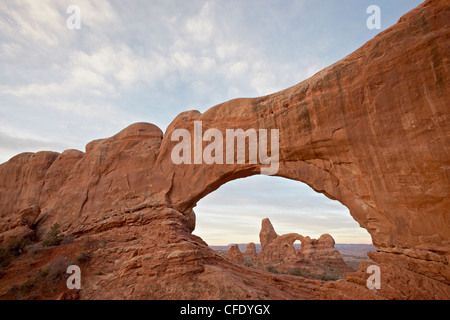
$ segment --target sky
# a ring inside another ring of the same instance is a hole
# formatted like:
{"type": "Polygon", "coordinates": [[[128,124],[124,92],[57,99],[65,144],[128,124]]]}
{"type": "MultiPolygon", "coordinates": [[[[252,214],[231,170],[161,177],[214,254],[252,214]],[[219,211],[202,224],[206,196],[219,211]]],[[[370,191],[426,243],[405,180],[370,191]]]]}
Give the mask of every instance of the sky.
{"type": "MultiPolygon", "coordinates": [[[[213,0],[149,0],[94,0],[0,0],[0,164],[18,153],[48,150],[61,152],[67,149],[85,150],[85,145],[92,140],[111,136],[134,122],[148,122],[158,125],[163,131],[180,112],[194,109],[203,112],[216,104],[240,97],[256,97],[272,93],[294,85],[349,54],[379,33],[394,24],[401,16],[421,3],[417,0],[213,0]],[[369,5],[378,5],[381,11],[381,29],[369,30],[365,24],[370,15],[366,12],[369,5]],[[68,28],[67,21],[74,12],[67,10],[73,4],[80,9],[80,29],[68,28]]],[[[315,237],[328,231],[340,243],[370,243],[370,237],[351,217],[345,207],[318,194],[302,183],[279,178],[258,176],[230,182],[200,201],[196,209],[198,225],[195,233],[212,245],[252,241],[257,242],[261,218],[270,217],[278,233],[296,232],[315,237]]]]}

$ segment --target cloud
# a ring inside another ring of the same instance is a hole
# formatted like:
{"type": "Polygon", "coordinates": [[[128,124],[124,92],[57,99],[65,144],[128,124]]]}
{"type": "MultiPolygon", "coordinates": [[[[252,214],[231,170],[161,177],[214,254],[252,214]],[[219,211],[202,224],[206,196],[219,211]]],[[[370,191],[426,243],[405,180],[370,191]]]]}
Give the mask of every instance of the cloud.
{"type": "Polygon", "coordinates": [[[7,39],[13,39],[23,43],[27,41],[34,43],[41,43],[45,46],[54,47],[58,45],[58,36],[57,29],[53,29],[54,23],[60,20],[61,15],[54,6],[49,6],[48,3],[39,1],[18,1],[10,1],[8,4],[1,7],[0,29],[2,30],[2,35],[7,35],[7,39]],[[52,33],[48,31],[53,30],[52,33]]]}
{"type": "MultiPolygon", "coordinates": [[[[159,91],[158,87],[163,86],[169,96],[178,95],[180,102],[195,97],[194,105],[203,110],[219,102],[241,96],[253,96],[271,93],[293,84],[292,80],[297,74],[291,71],[291,76],[287,76],[285,70],[293,70],[292,66],[267,63],[270,59],[252,43],[240,37],[239,33],[245,14],[241,9],[232,9],[233,15],[224,15],[224,3],[196,1],[188,4],[178,3],[179,11],[174,11],[172,6],[156,3],[151,6],[139,1],[127,5],[114,1],[76,1],[81,10],[82,29],[78,31],[68,30],[65,25],[66,11],[69,1],[48,1],[32,2],[22,1],[0,9],[1,14],[7,17],[3,21],[11,21],[0,33],[2,41],[2,55],[16,61],[20,59],[26,63],[14,67],[4,66],[9,76],[9,82],[0,84],[0,94],[14,97],[71,113],[84,113],[87,108],[77,106],[99,104],[106,99],[108,105],[121,109],[119,104],[124,96],[141,95],[143,90],[159,91]],[[18,29],[20,34],[18,38],[8,36],[18,29]],[[72,111],[65,107],[73,103],[72,111]],[[33,59],[26,59],[32,51],[33,59]],[[185,89],[190,88],[195,96],[185,89]]],[[[183,107],[178,105],[167,119],[174,118],[183,107]]],[[[232,10],[226,6],[225,10],[232,10]]]]}
{"type": "Polygon", "coordinates": [[[41,140],[37,138],[23,137],[16,137],[0,131],[0,163],[7,161],[10,157],[3,156],[4,153],[11,154],[18,154],[24,152],[35,152],[45,150],[51,151],[56,150],[60,150],[63,148],[62,144],[56,141],[41,140]]]}
{"type": "Polygon", "coordinates": [[[200,10],[199,14],[195,16],[188,19],[186,23],[186,29],[190,34],[195,41],[203,42],[210,40],[213,34],[215,28],[214,23],[211,17],[214,13],[211,7],[212,6],[210,1],[206,1],[202,8],[200,10]]]}

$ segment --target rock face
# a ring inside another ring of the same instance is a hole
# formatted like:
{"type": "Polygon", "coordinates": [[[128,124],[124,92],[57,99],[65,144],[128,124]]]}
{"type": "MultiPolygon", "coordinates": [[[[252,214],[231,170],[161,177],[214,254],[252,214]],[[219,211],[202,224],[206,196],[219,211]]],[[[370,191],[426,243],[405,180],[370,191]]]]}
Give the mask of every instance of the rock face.
{"type": "Polygon", "coordinates": [[[306,258],[314,262],[315,263],[323,265],[324,264],[331,266],[335,269],[340,270],[346,272],[351,270],[344,261],[338,250],[335,247],[335,242],[333,238],[328,234],[323,234],[317,239],[310,239],[309,237],[305,237],[301,243],[301,254],[306,258]]]}
{"type": "Polygon", "coordinates": [[[250,260],[252,260],[256,259],[258,255],[257,252],[255,243],[251,242],[247,244],[246,252],[245,250],[244,254],[244,258],[246,258],[250,260]]]}
{"type": "Polygon", "coordinates": [[[236,244],[235,244],[228,250],[227,255],[228,259],[229,259],[234,262],[241,263],[243,263],[244,259],[244,256],[240,250],[238,245],[236,244]]]}
{"type": "Polygon", "coordinates": [[[295,260],[297,259],[297,251],[294,246],[294,242],[298,240],[302,241],[304,237],[296,233],[292,233],[279,236],[275,231],[273,226],[268,218],[262,220],[262,225],[260,233],[261,251],[258,257],[259,260],[267,263],[268,262],[282,261],[295,260]]]}
{"type": "MultiPolygon", "coordinates": [[[[81,253],[89,254],[89,264],[82,265],[83,287],[79,294],[80,299],[130,298],[187,299],[254,299],[261,298],[284,299],[357,298],[450,299],[450,229],[449,225],[450,199],[449,161],[450,139],[449,103],[450,9],[446,0],[428,0],[401,18],[397,24],[378,35],[355,52],[295,86],[264,97],[234,100],[215,106],[204,113],[189,111],[177,116],[164,134],[154,125],[143,123],[134,124],[113,137],[88,143],[85,152],[70,150],[62,153],[46,152],[20,154],[0,166],[0,238],[4,245],[11,235],[29,236],[38,245],[54,223],[59,223],[63,234],[74,239],[72,243],[46,249],[35,255],[28,253],[13,261],[1,278],[0,297],[12,297],[7,288],[24,281],[61,256],[74,259],[81,253]],[[362,265],[357,273],[348,276],[346,281],[329,282],[313,281],[249,270],[230,262],[216,254],[199,238],[191,233],[195,226],[194,207],[199,200],[228,181],[261,173],[261,164],[174,165],[170,154],[177,142],[170,139],[175,129],[192,131],[196,120],[203,122],[203,129],[216,128],[224,133],[226,129],[280,129],[279,176],[305,182],[315,190],[347,206],[353,218],[371,234],[376,251],[370,255],[382,272],[381,289],[375,291],[365,288],[366,266],[362,265]]],[[[47,298],[44,290],[35,294],[47,298]]]]}
{"type": "Polygon", "coordinates": [[[267,249],[265,248],[278,237],[278,234],[276,233],[272,224],[268,218],[266,218],[262,220],[262,224],[261,229],[259,235],[261,247],[261,250],[267,249]]]}

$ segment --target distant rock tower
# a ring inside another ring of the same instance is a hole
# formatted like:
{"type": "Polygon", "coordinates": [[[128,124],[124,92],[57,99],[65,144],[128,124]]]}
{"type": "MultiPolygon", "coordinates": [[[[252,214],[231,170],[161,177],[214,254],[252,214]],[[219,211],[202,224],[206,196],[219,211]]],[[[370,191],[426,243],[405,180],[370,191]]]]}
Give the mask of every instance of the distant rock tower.
{"type": "Polygon", "coordinates": [[[227,258],[232,261],[235,262],[239,263],[243,263],[244,259],[244,256],[240,250],[237,244],[235,244],[228,250],[227,254],[227,258]]]}
{"type": "Polygon", "coordinates": [[[257,258],[256,246],[255,243],[251,242],[249,243],[248,244],[246,250],[244,254],[244,258],[251,260],[253,260],[257,258]]]}

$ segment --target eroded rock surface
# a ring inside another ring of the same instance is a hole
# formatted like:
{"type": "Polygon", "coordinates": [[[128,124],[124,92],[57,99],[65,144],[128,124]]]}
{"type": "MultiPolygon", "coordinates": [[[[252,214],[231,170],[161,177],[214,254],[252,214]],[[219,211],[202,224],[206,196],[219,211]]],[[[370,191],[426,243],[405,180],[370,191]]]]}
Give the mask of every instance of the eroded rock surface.
{"type": "Polygon", "coordinates": [[[243,254],[240,250],[238,245],[236,244],[232,246],[231,247],[227,253],[227,258],[234,262],[241,263],[243,263],[244,259],[244,255],[243,254]]]}
{"type": "Polygon", "coordinates": [[[297,240],[301,241],[305,238],[301,235],[296,233],[292,233],[279,236],[275,231],[273,226],[269,219],[265,218],[262,222],[260,234],[261,250],[260,254],[258,255],[258,259],[263,262],[269,262],[295,260],[297,259],[297,251],[294,247],[294,242],[297,240]]]}
{"type": "Polygon", "coordinates": [[[255,243],[251,242],[247,244],[246,250],[244,253],[244,258],[246,258],[252,261],[252,260],[256,259],[258,255],[257,252],[255,243]]]}
{"type": "MultiPolygon", "coordinates": [[[[232,100],[216,106],[204,113],[189,111],[177,116],[164,134],[154,125],[142,123],[132,125],[113,137],[88,143],[85,152],[70,150],[62,153],[46,152],[20,154],[0,166],[0,240],[4,244],[11,235],[32,237],[35,245],[40,244],[51,226],[58,222],[65,237],[72,237],[73,241],[58,247],[45,248],[18,257],[6,268],[0,281],[0,297],[13,298],[11,287],[37,275],[40,269],[52,264],[60,255],[74,260],[82,253],[89,255],[89,263],[82,264],[84,284],[79,294],[80,299],[128,298],[191,299],[247,299],[254,298],[291,299],[344,299],[357,298],[450,299],[450,255],[449,106],[450,9],[446,0],[428,0],[401,18],[397,24],[378,35],[353,53],[295,86],[264,97],[232,100]],[[368,276],[364,265],[346,281],[326,282],[248,270],[215,254],[202,240],[191,233],[195,226],[194,208],[197,201],[228,181],[260,173],[261,165],[176,165],[171,160],[171,150],[178,143],[170,140],[174,129],[184,128],[192,132],[195,120],[203,121],[203,129],[280,129],[280,167],[277,175],[304,182],[316,190],[348,207],[353,218],[371,234],[376,251],[369,255],[381,269],[383,282],[379,291],[368,290],[364,284],[368,276]]],[[[37,297],[59,297],[61,292],[51,295],[42,290],[36,293],[37,297]]]]}

